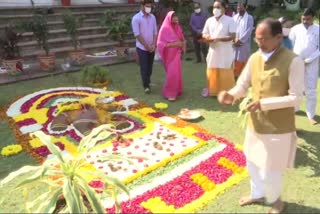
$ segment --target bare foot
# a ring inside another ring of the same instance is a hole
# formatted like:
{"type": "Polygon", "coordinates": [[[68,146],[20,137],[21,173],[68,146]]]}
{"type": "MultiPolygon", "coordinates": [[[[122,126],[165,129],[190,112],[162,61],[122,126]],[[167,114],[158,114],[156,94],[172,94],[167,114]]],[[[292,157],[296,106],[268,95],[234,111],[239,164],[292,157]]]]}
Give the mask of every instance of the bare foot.
{"type": "Polygon", "coordinates": [[[309,121],[311,125],[315,125],[319,123],[318,122],[312,118],[313,119],[309,119],[309,121]]]}
{"type": "Polygon", "coordinates": [[[268,214],[277,214],[281,213],[284,209],[285,207],[285,203],[280,199],[277,200],[277,201],[273,203],[272,207],[268,212],[268,214]]]}
{"type": "Polygon", "coordinates": [[[264,203],[265,199],[263,198],[252,199],[250,195],[245,196],[241,197],[240,201],[239,199],[239,204],[240,206],[244,206],[254,204],[264,203]]]}

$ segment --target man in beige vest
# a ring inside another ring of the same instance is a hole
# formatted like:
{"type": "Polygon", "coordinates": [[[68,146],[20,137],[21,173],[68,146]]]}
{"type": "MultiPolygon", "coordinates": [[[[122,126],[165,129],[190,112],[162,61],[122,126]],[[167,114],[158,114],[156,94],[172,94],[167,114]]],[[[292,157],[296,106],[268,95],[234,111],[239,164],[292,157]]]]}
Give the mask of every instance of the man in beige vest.
{"type": "Polygon", "coordinates": [[[235,87],[228,91],[221,92],[218,97],[219,102],[223,104],[231,104],[245,95],[249,87],[252,87],[253,100],[246,108],[250,113],[250,117],[245,137],[244,147],[251,184],[251,194],[241,198],[239,203],[242,206],[266,201],[273,206],[268,213],[280,213],[284,208],[284,202],[280,199],[281,191],[281,183],[282,175],[287,167],[293,167],[296,149],[296,140],[295,115],[294,108],[299,105],[302,99],[304,86],[302,79],[304,78],[304,62],[291,51],[281,46],[283,37],[281,23],[276,20],[268,18],[259,23],[256,29],[255,35],[255,39],[259,47],[258,51],[251,55],[235,87]]]}

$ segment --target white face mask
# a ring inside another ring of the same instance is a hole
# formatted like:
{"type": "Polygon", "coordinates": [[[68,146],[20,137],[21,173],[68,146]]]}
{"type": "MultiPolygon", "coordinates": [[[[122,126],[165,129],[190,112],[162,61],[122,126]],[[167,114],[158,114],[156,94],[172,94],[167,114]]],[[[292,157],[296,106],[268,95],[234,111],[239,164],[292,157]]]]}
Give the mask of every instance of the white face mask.
{"type": "Polygon", "coordinates": [[[283,33],[283,36],[287,37],[287,35],[288,37],[291,29],[289,28],[284,28],[282,29],[283,33]]]}
{"type": "Polygon", "coordinates": [[[216,17],[216,18],[221,16],[222,14],[222,13],[221,9],[215,8],[213,10],[213,16],[216,17]]]}
{"type": "Polygon", "coordinates": [[[202,9],[198,8],[193,11],[196,13],[200,13],[202,11],[200,10],[202,9]]]}
{"type": "Polygon", "coordinates": [[[145,11],[147,14],[151,13],[151,9],[152,11],[151,7],[145,7],[145,11]]]}

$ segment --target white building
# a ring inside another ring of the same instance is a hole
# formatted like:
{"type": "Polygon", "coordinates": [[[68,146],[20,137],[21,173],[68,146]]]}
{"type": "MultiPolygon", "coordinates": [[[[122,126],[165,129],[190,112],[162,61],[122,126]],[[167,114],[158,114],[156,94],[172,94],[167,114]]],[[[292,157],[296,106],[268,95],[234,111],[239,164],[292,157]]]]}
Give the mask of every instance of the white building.
{"type": "MultiPolygon", "coordinates": [[[[71,5],[82,5],[86,4],[87,5],[96,4],[98,5],[104,3],[128,3],[128,0],[71,0],[71,5]]],[[[0,7],[29,7],[32,5],[31,0],[0,0],[0,7]]],[[[61,0],[33,0],[35,6],[57,6],[61,5],[61,0]]]]}

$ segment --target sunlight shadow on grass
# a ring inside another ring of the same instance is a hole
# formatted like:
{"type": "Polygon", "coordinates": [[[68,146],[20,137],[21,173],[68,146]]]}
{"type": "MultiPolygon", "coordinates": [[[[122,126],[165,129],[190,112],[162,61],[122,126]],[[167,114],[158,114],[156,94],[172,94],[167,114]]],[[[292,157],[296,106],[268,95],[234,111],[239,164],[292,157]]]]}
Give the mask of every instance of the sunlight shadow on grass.
{"type": "Polygon", "coordinates": [[[286,207],[283,212],[284,213],[320,213],[320,209],[319,208],[311,207],[303,205],[297,203],[293,203],[289,202],[288,204],[286,201],[286,207]]]}
{"type": "Polygon", "coordinates": [[[298,133],[298,137],[302,139],[303,139],[304,143],[299,141],[298,146],[296,157],[296,166],[311,166],[314,171],[314,176],[319,176],[320,174],[320,167],[319,169],[320,163],[320,159],[319,161],[320,153],[320,133],[315,131],[303,130],[299,130],[298,133]]]}

